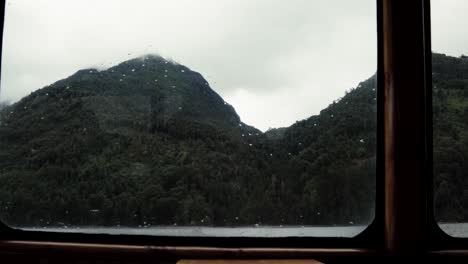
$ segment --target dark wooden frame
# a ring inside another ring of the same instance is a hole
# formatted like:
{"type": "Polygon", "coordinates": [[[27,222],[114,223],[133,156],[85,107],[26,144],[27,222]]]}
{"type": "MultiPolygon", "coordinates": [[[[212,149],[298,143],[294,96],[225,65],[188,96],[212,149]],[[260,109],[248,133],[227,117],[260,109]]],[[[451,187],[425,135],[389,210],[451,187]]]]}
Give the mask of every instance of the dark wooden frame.
{"type": "MultiPolygon", "coordinates": [[[[193,238],[183,238],[65,234],[55,233],[49,234],[13,230],[0,223],[0,255],[28,254],[48,256],[74,255],[94,257],[99,256],[113,257],[117,256],[155,258],[174,260],[182,258],[315,258],[336,259],[343,257],[356,257],[397,256],[413,254],[430,255],[435,257],[458,256],[468,256],[468,240],[452,238],[441,231],[434,219],[432,205],[432,92],[429,0],[377,0],[378,48],[378,147],[376,215],[375,220],[365,232],[355,238],[295,238],[275,239],[193,238]]],[[[3,27],[3,18],[0,25],[3,27]]]]}

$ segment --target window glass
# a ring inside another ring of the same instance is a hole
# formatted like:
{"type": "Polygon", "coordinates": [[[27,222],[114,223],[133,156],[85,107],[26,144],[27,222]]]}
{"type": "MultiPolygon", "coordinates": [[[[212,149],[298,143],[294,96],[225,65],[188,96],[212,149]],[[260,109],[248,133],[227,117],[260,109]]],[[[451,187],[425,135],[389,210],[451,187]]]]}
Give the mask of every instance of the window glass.
{"type": "Polygon", "coordinates": [[[442,229],[452,236],[463,237],[468,236],[468,135],[468,58],[463,54],[468,54],[468,38],[462,29],[468,27],[468,20],[464,19],[464,12],[468,7],[468,3],[461,1],[431,0],[432,10],[432,36],[433,56],[432,60],[433,98],[433,123],[434,167],[434,194],[435,216],[442,229]]]}
{"type": "Polygon", "coordinates": [[[343,1],[273,0],[174,0],[168,1],[88,0],[74,1],[52,0],[7,0],[3,45],[0,102],[0,218],[8,225],[25,230],[182,236],[223,236],[270,237],[303,236],[352,237],[363,230],[374,218],[376,165],[376,68],[377,62],[376,5],[374,0],[343,1]]]}

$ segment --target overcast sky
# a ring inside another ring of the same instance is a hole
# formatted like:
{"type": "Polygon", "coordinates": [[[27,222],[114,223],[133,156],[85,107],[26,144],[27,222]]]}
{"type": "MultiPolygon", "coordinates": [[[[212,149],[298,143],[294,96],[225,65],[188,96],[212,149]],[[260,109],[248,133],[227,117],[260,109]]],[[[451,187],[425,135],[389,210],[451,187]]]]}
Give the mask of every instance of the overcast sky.
{"type": "MultiPolygon", "coordinates": [[[[7,0],[3,49],[0,100],[15,101],[35,90],[68,76],[80,69],[92,67],[105,68],[134,57],[150,53],[157,53],[187,66],[205,76],[210,82],[213,89],[234,106],[244,122],[263,130],[272,127],[288,126],[296,121],[316,114],[348,90],[375,73],[377,64],[376,19],[376,0],[141,0],[7,0]]],[[[460,28],[468,28],[466,21],[459,21],[465,9],[456,7],[462,4],[463,0],[437,1],[453,8],[448,12],[435,12],[434,39],[433,49],[457,56],[467,52],[468,45],[463,46],[467,34],[457,34],[460,28]],[[452,23],[443,34],[437,24],[452,23]],[[456,34],[461,39],[454,41],[456,34]]]]}

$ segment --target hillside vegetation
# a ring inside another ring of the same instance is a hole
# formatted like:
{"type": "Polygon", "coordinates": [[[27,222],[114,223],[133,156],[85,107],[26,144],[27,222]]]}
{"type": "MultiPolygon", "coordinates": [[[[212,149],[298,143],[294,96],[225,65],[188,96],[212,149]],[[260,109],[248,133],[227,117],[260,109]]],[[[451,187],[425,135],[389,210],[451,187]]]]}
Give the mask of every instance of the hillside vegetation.
{"type": "MultiPolygon", "coordinates": [[[[105,226],[203,225],[212,226],[257,225],[324,225],[367,224],[372,220],[374,213],[376,166],[376,76],[363,82],[316,115],[285,128],[274,129],[264,133],[242,122],[232,106],[223,100],[200,74],[182,65],[168,61],[159,56],[146,56],[125,62],[106,70],[86,69],[37,91],[0,111],[0,215],[6,223],[16,226],[98,225],[105,226]]],[[[434,59],[434,77],[436,88],[434,93],[436,198],[438,218],[448,221],[468,219],[466,177],[465,160],[468,156],[467,117],[468,73],[466,59],[435,54],[434,59]]]]}

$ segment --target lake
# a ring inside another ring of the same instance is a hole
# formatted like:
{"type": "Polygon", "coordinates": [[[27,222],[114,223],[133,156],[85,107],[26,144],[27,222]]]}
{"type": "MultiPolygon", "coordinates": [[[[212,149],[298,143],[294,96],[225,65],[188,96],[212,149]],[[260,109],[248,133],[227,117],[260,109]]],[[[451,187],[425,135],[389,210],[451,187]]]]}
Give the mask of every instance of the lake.
{"type": "Polygon", "coordinates": [[[64,227],[44,228],[23,228],[21,229],[30,231],[53,232],[80,233],[91,234],[116,234],[162,236],[189,237],[263,237],[267,238],[284,237],[352,237],[357,235],[364,230],[367,226],[356,226],[314,227],[307,226],[303,227],[263,227],[193,227],[162,226],[158,227],[145,227],[139,228],[117,227],[113,228],[109,227],[78,227],[68,228],[64,227]]]}
{"type": "MultiPolygon", "coordinates": [[[[134,235],[167,236],[182,237],[259,237],[270,238],[293,237],[353,237],[365,230],[366,226],[335,226],[331,227],[325,226],[312,226],[298,227],[294,226],[280,227],[276,226],[246,227],[192,227],[165,226],[136,228],[122,227],[38,227],[23,228],[21,229],[31,231],[50,232],[81,233],[90,234],[108,234],[121,235],[119,234],[134,235]]],[[[455,237],[468,237],[468,223],[444,223],[439,226],[448,234],[455,237]]]]}

